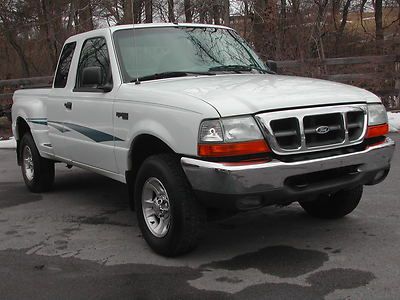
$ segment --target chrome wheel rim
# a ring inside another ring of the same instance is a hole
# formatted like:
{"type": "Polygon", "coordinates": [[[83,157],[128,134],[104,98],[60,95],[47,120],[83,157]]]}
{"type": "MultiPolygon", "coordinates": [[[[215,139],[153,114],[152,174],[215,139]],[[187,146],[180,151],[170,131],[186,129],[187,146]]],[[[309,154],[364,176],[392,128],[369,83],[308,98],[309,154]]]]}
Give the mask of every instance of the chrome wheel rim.
{"type": "Polygon", "coordinates": [[[26,178],[30,181],[32,181],[34,177],[34,166],[32,152],[29,146],[25,146],[23,152],[23,161],[24,171],[26,178]]]}
{"type": "Polygon", "coordinates": [[[142,192],[142,208],[144,219],[148,228],[153,235],[159,238],[163,237],[169,232],[171,218],[170,213],[170,203],[168,195],[166,190],[164,186],[161,181],[156,178],[152,177],[147,180],[144,184],[142,192]]]}

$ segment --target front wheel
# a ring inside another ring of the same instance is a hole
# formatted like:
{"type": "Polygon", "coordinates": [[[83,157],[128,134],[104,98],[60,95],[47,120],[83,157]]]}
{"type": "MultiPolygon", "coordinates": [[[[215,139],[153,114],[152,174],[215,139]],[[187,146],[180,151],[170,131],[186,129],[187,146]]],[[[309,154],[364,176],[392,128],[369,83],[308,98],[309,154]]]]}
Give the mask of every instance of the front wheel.
{"type": "Polygon", "coordinates": [[[206,217],[205,209],[198,203],[180,165],[179,159],[175,155],[169,154],[162,154],[150,157],[144,161],[138,173],[135,186],[135,205],[139,226],[146,241],[153,250],[158,253],[165,256],[176,256],[190,251],[196,247],[205,227],[206,217]]]}
{"type": "Polygon", "coordinates": [[[326,219],[334,219],[343,217],[351,213],[358,205],[361,199],[363,191],[363,186],[359,186],[353,189],[343,190],[336,193],[324,195],[319,196],[316,200],[310,201],[299,202],[303,209],[310,215],[314,217],[326,219]]]}
{"type": "Polygon", "coordinates": [[[55,169],[54,162],[50,160],[41,157],[33,139],[31,135],[28,133],[23,136],[20,146],[21,169],[24,181],[29,190],[35,193],[39,193],[49,191],[52,187],[54,182],[55,176],[55,169]]]}

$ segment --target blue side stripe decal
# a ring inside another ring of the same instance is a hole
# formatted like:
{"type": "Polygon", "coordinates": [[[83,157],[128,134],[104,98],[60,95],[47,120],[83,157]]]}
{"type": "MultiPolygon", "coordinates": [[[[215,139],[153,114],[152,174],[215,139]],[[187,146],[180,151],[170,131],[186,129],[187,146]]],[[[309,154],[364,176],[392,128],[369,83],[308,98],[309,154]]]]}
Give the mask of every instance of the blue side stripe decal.
{"type": "Polygon", "coordinates": [[[101,131],[83,126],[71,123],[64,123],[64,127],[65,126],[73,130],[78,132],[83,135],[84,135],[89,138],[96,142],[100,142],[117,141],[123,141],[123,140],[101,131]]]}
{"type": "Polygon", "coordinates": [[[28,121],[34,124],[47,125],[52,127],[61,132],[69,132],[69,129],[73,130],[85,136],[94,141],[99,143],[103,142],[116,141],[124,141],[124,140],[104,132],[98,130],[83,126],[71,123],[66,123],[55,121],[48,121],[47,118],[29,118],[28,121]]]}
{"type": "Polygon", "coordinates": [[[62,124],[61,122],[53,122],[49,121],[48,124],[50,126],[63,133],[66,132],[70,132],[70,130],[66,129],[62,124]]]}
{"type": "Polygon", "coordinates": [[[48,125],[47,118],[28,118],[27,121],[33,123],[33,124],[44,125],[48,125]]]}

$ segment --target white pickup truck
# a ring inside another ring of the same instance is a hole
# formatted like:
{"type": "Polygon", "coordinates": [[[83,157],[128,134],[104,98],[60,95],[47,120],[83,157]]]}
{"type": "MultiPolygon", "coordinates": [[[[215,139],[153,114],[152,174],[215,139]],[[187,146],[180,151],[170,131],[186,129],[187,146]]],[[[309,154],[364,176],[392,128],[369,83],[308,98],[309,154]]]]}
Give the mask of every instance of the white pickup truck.
{"type": "Polygon", "coordinates": [[[297,201],[310,215],[321,218],[340,218],[352,212],[360,201],[364,185],[378,184],[388,175],[395,142],[384,135],[388,132],[386,111],[379,98],[366,90],[323,80],[275,75],[273,63],[264,64],[247,43],[232,29],[221,26],[186,24],[149,24],[116,26],[76,35],[65,42],[51,88],[26,89],[15,92],[12,110],[13,131],[17,141],[17,157],[26,184],[33,193],[45,192],[52,187],[55,177],[54,163],[60,162],[90,170],[127,184],[143,236],[154,251],[167,256],[175,256],[189,251],[195,247],[204,229],[208,211],[218,209],[233,211],[249,210],[269,205],[286,205],[297,201]]]}

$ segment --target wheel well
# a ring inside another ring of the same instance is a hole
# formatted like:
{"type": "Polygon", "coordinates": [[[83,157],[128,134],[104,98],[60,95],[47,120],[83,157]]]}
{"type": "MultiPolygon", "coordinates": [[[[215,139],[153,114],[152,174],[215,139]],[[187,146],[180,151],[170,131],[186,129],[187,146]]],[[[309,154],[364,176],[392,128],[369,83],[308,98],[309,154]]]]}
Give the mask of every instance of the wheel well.
{"type": "Polygon", "coordinates": [[[175,153],[168,145],[158,138],[148,134],[144,134],[135,138],[130,149],[128,158],[129,162],[128,171],[126,175],[128,181],[134,182],[137,173],[141,165],[145,159],[153,155],[164,153],[175,153]]]}
{"type": "Polygon", "coordinates": [[[19,153],[20,153],[20,142],[22,138],[26,133],[31,132],[30,128],[28,124],[22,117],[18,117],[16,123],[16,129],[17,137],[16,135],[17,145],[17,161],[20,166],[21,162],[21,161],[19,153]]]}

